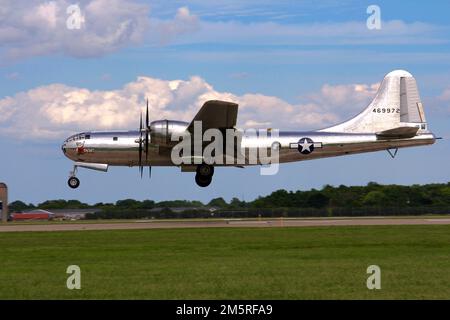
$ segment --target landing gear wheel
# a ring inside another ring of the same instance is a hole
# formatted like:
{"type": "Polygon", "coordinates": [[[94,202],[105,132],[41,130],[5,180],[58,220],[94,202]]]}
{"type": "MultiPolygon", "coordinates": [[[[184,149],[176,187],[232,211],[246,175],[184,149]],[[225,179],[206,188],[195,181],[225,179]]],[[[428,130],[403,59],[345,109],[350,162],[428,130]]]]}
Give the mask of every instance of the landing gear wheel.
{"type": "Polygon", "coordinates": [[[212,177],[214,173],[214,167],[211,165],[205,164],[201,164],[197,166],[197,171],[196,169],[197,174],[202,176],[207,177],[209,176],[212,177]]]}
{"type": "Polygon", "coordinates": [[[80,183],[79,179],[75,177],[70,177],[68,180],[68,184],[70,188],[75,189],[79,187],[80,183]]]}
{"type": "Polygon", "coordinates": [[[200,175],[197,173],[195,177],[195,180],[198,186],[202,187],[206,187],[209,186],[212,181],[212,176],[204,176],[200,175]]]}
{"type": "Polygon", "coordinates": [[[197,166],[196,174],[195,179],[196,183],[201,187],[205,187],[209,186],[212,181],[212,179],[214,172],[214,166],[210,165],[204,163],[197,166]]]}

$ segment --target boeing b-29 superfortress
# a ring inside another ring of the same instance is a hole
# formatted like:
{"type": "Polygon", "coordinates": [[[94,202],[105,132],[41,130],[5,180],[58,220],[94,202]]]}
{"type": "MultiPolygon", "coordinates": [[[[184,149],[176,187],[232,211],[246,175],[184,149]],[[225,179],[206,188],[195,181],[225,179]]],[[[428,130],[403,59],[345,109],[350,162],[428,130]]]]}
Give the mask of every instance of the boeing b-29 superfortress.
{"type": "Polygon", "coordinates": [[[270,155],[270,164],[308,160],[374,151],[386,150],[394,157],[399,148],[434,144],[436,138],[428,129],[416,82],[411,74],[403,70],[395,70],[385,76],[373,100],[366,109],[348,121],[323,129],[312,131],[281,131],[270,129],[257,131],[248,129],[242,130],[235,129],[238,107],[236,103],[214,100],[205,102],[191,123],[171,120],[160,120],[149,122],[148,101],[145,124],[141,117],[139,130],[129,131],[85,132],[73,135],[63,142],[62,149],[65,155],[74,162],[74,168],[69,177],[68,184],[71,188],[77,188],[80,182],[75,173],[79,167],[103,171],[107,171],[109,166],[138,166],[142,177],[143,167],[162,166],[179,166],[182,171],[196,172],[195,180],[199,186],[206,187],[211,183],[215,166],[232,166],[237,167],[268,164],[266,155],[270,155]],[[182,140],[189,141],[186,148],[178,149],[182,140]],[[204,136],[215,142],[215,148],[211,148],[210,144],[204,136]],[[222,133],[223,137],[219,139],[215,133],[222,133]],[[208,135],[208,130],[214,132],[208,135]]]}

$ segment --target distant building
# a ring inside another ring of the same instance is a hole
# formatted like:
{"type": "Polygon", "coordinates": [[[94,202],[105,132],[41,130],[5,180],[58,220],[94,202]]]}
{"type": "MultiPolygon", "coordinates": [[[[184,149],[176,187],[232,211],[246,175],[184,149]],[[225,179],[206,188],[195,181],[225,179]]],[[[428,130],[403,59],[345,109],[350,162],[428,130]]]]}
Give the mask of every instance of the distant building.
{"type": "Polygon", "coordinates": [[[8,218],[9,218],[8,213],[8,189],[6,184],[0,182],[0,208],[1,220],[3,223],[7,222],[8,218]]]}
{"type": "Polygon", "coordinates": [[[36,220],[76,220],[85,219],[87,213],[95,213],[102,210],[93,208],[95,209],[53,209],[49,210],[37,209],[24,212],[20,212],[12,213],[11,217],[13,221],[36,220]]]}
{"type": "Polygon", "coordinates": [[[90,209],[55,209],[51,212],[55,214],[55,219],[68,220],[76,220],[85,219],[87,213],[88,214],[94,214],[101,211],[101,209],[92,208],[90,209]]]}
{"type": "Polygon", "coordinates": [[[208,211],[212,213],[218,209],[219,208],[213,207],[158,207],[148,210],[151,212],[161,212],[166,209],[168,209],[172,212],[177,213],[181,213],[185,211],[208,211]]]}
{"type": "Polygon", "coordinates": [[[44,210],[40,209],[36,209],[31,211],[18,213],[12,213],[11,216],[12,221],[21,221],[40,220],[51,220],[54,218],[55,214],[51,212],[44,210]]]}

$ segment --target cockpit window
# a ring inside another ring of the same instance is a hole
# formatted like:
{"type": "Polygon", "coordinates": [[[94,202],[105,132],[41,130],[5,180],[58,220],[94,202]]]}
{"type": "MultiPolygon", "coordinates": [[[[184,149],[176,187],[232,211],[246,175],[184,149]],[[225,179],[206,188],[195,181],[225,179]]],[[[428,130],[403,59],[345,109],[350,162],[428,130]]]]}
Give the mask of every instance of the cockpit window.
{"type": "Polygon", "coordinates": [[[86,139],[90,139],[90,135],[86,135],[85,133],[79,133],[81,134],[77,134],[70,137],[66,140],[67,142],[74,141],[82,140],[86,139]]]}

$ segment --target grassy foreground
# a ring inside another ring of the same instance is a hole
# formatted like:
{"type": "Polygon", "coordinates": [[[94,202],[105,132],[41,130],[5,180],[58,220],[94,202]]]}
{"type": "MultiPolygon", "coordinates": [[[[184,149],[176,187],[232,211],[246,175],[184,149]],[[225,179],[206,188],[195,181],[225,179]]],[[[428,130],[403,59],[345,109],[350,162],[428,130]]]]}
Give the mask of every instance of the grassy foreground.
{"type": "Polygon", "coordinates": [[[116,299],[298,299],[371,299],[376,298],[399,299],[450,299],[450,226],[368,226],[348,227],[168,229],[100,231],[34,232],[0,233],[0,299],[116,299]],[[67,290],[66,285],[66,267],[73,264],[81,267],[81,290],[67,290]],[[380,265],[382,290],[370,290],[366,289],[367,267],[373,264],[380,265]]]}

